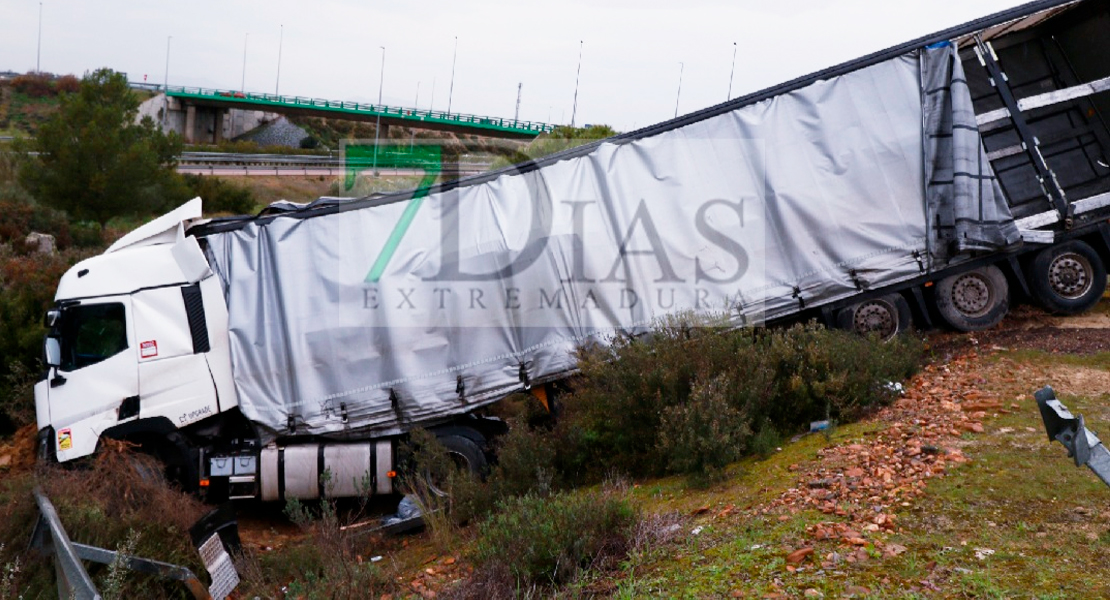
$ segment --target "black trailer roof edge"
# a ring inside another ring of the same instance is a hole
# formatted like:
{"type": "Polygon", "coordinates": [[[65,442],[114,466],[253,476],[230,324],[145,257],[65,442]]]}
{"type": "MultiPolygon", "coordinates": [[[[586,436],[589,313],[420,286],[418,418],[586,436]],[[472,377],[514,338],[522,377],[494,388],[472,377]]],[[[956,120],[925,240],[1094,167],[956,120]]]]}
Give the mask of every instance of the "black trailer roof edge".
{"type": "MultiPolygon", "coordinates": [[[[544,157],[472,176],[433,185],[427,191],[428,195],[489,182],[506,174],[524,174],[561,161],[585,156],[604,144],[621,145],[677,129],[745,107],[779,95],[792,92],[817,82],[856,71],[928,46],[985,30],[991,27],[1055,8],[1087,0],[1036,0],[897,45],[830,67],[712,106],[646,127],[572,148],[544,157]]],[[[265,224],[279,217],[294,218],[305,218],[328,215],[406,201],[413,197],[415,189],[370,197],[354,198],[342,203],[330,203],[321,207],[275,214],[217,218],[193,227],[190,231],[191,235],[201,236],[240,229],[249,223],[265,224]]]]}

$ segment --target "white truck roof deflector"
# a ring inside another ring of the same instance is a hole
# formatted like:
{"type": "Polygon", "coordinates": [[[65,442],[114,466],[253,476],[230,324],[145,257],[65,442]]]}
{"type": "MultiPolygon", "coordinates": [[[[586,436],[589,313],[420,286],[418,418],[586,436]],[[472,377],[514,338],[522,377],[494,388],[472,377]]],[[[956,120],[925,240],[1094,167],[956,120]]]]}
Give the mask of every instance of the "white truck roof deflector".
{"type": "Polygon", "coordinates": [[[174,210],[148,223],[125,235],[110,246],[104,253],[108,254],[124,248],[175,242],[178,238],[177,228],[190,221],[202,218],[202,202],[200,197],[196,197],[174,210]]]}

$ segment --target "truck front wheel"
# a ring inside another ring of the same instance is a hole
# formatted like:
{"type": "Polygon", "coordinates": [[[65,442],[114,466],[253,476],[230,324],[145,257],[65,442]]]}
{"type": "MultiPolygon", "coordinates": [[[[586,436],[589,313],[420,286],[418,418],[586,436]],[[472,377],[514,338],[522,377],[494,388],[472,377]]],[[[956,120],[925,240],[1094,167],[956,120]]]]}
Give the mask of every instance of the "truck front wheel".
{"type": "Polygon", "coordinates": [[[1001,270],[993,264],[942,279],[936,286],[935,295],[936,308],[945,321],[956,330],[967,332],[985,330],[997,325],[1009,311],[1009,292],[1007,279],[1001,270]]]}
{"type": "Polygon", "coordinates": [[[1061,315],[1075,315],[1088,311],[1098,303],[1106,290],[1107,278],[1106,268],[1097,252],[1083,241],[1074,240],[1040,251],[1028,266],[1027,275],[1033,297],[1041,307],[1051,313],[1061,315]]]}

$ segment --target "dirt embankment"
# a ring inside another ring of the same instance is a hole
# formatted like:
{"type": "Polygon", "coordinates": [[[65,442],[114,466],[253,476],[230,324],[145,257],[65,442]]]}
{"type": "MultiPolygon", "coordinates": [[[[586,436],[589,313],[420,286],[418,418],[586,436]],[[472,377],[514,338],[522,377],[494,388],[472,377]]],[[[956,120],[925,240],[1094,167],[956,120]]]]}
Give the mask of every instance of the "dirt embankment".
{"type": "Polygon", "coordinates": [[[0,478],[12,474],[28,472],[33,469],[36,457],[35,450],[36,430],[34,425],[27,425],[17,431],[13,437],[0,443],[0,478]]]}

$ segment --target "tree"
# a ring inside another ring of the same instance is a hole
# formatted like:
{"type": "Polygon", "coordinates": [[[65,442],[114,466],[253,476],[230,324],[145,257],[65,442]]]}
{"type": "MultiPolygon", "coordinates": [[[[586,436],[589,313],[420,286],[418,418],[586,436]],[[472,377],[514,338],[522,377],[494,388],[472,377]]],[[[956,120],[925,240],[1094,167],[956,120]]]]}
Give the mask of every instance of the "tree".
{"type": "Polygon", "coordinates": [[[66,212],[74,219],[95,221],[103,225],[113,216],[155,213],[181,198],[183,184],[174,170],[182,145],[176,134],[164,135],[149,116],[135,123],[140,101],[129,87],[125,75],[105,68],[86,75],[82,80],[78,92],[61,96],[59,111],[41,126],[31,147],[39,155],[26,163],[20,174],[23,185],[43,203],[66,212]]]}

